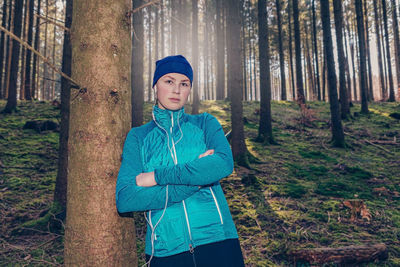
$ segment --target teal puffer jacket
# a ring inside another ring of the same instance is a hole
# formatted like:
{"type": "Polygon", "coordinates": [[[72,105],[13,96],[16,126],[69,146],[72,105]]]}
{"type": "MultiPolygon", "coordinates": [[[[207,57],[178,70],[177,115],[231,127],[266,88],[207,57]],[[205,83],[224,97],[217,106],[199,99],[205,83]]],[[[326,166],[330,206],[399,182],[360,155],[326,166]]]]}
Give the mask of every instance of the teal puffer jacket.
{"type": "Polygon", "coordinates": [[[231,149],[221,126],[215,117],[207,113],[196,115],[185,114],[184,107],[177,111],[163,110],[154,105],[153,110],[153,120],[143,126],[132,128],[128,134],[123,149],[122,162],[118,176],[116,191],[116,204],[119,212],[146,211],[147,224],[146,244],[145,253],[151,255],[154,251],[154,256],[163,257],[195,249],[196,246],[238,237],[227,203],[218,180],[231,174],[233,170],[233,162],[231,149]],[[137,187],[135,178],[139,173],[155,171],[155,179],[158,185],[151,187],[137,187]],[[197,157],[209,149],[214,149],[214,154],[201,158],[197,157]]]}

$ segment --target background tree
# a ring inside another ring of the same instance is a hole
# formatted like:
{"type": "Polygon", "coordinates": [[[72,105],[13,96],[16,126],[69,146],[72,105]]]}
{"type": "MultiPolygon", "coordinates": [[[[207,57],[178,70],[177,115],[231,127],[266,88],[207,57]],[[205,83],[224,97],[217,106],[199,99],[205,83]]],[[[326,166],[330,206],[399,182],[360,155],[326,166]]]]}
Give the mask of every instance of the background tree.
{"type": "Polygon", "coordinates": [[[390,49],[389,34],[387,18],[387,13],[386,0],[381,0],[382,7],[383,13],[384,31],[384,35],[386,46],[386,53],[387,61],[388,75],[387,77],[389,81],[389,101],[393,102],[394,100],[395,102],[395,97],[393,81],[392,73],[391,54],[390,49]]]}
{"type": "MultiPolygon", "coordinates": [[[[132,126],[135,127],[142,125],[143,121],[143,113],[144,91],[144,80],[143,76],[144,70],[144,46],[145,42],[144,37],[144,21],[143,10],[139,10],[133,13],[133,25],[132,48],[131,76],[132,104],[132,126]]],[[[133,9],[137,8],[144,4],[143,0],[132,0],[133,9]]]]}
{"type": "MultiPolygon", "coordinates": [[[[20,51],[20,43],[14,39],[12,42],[11,67],[10,76],[10,80],[8,93],[8,97],[6,106],[2,112],[5,113],[11,113],[17,109],[17,89],[18,67],[20,51]]],[[[21,37],[22,25],[22,20],[23,0],[15,0],[14,13],[13,31],[15,35],[19,38],[21,37]]]]}
{"type": "Polygon", "coordinates": [[[231,102],[231,111],[232,133],[231,143],[234,160],[240,165],[248,166],[249,165],[247,153],[247,149],[244,138],[242,97],[243,88],[242,67],[242,52],[240,42],[237,42],[237,35],[241,33],[239,1],[232,0],[228,0],[227,31],[228,81],[228,89],[230,90],[231,102]]]}
{"type": "Polygon", "coordinates": [[[193,93],[192,114],[198,114],[199,112],[200,101],[199,96],[199,80],[200,78],[198,70],[199,70],[199,54],[198,27],[198,1],[196,0],[192,0],[192,62],[194,77],[193,85],[192,87],[193,93]]]}
{"type": "MultiPolygon", "coordinates": [[[[4,58],[5,38],[5,33],[2,31],[1,30],[0,37],[0,99],[3,99],[4,97],[3,89],[4,91],[3,84],[3,78],[4,70],[3,72],[4,63],[3,65],[4,58]]],[[[7,18],[9,15],[7,11],[7,6],[10,1],[4,0],[3,3],[2,9],[3,13],[2,18],[2,27],[5,28],[7,27],[7,18]]]]}
{"type": "Polygon", "coordinates": [[[296,0],[292,0],[293,12],[294,34],[295,41],[295,45],[296,77],[297,97],[297,101],[300,105],[305,103],[305,99],[303,85],[303,78],[301,60],[301,44],[300,33],[299,14],[298,1],[296,0]]]}
{"type": "Polygon", "coordinates": [[[340,108],[341,106],[340,113],[342,119],[346,119],[350,114],[350,110],[348,97],[346,85],[345,68],[346,62],[345,64],[345,59],[343,43],[343,25],[342,4],[342,0],[333,0],[334,12],[335,27],[336,35],[336,42],[338,62],[339,72],[339,81],[340,103],[340,108]]]}
{"type": "Polygon", "coordinates": [[[378,14],[377,1],[373,1],[374,15],[375,27],[376,39],[377,55],[379,70],[379,76],[381,96],[382,99],[386,99],[387,95],[386,89],[385,82],[384,72],[382,62],[382,54],[381,41],[381,37],[379,23],[380,19],[378,14]]]}
{"type": "MultiPolygon", "coordinates": [[[[280,0],[276,0],[276,8],[277,18],[279,41],[279,55],[280,65],[281,85],[281,100],[286,100],[286,80],[285,69],[284,56],[283,43],[281,15],[280,0]]],[[[260,78],[262,77],[261,75],[260,78]]]]}
{"type": "Polygon", "coordinates": [[[69,266],[137,266],[136,250],[135,230],[132,219],[119,217],[115,205],[115,186],[121,159],[122,148],[127,133],[131,127],[131,101],[130,78],[131,57],[130,20],[126,13],[131,9],[131,0],[75,0],[73,14],[71,33],[74,37],[71,41],[72,47],[72,78],[81,86],[81,90],[71,92],[70,123],[68,180],[67,215],[65,234],[64,265],[69,266]],[[92,23],[99,21],[103,23],[92,23]]]}

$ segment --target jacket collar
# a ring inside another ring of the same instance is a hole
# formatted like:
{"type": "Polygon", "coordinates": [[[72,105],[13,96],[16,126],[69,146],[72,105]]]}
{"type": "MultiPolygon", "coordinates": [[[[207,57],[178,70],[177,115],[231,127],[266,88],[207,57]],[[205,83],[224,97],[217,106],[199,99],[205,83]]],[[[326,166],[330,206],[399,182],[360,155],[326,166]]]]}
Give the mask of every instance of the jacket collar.
{"type": "Polygon", "coordinates": [[[163,109],[160,108],[156,105],[154,105],[152,111],[153,119],[156,123],[157,124],[165,129],[169,129],[170,127],[174,127],[178,125],[178,119],[180,125],[183,121],[184,115],[185,114],[184,107],[181,108],[177,110],[173,110],[163,109]]]}

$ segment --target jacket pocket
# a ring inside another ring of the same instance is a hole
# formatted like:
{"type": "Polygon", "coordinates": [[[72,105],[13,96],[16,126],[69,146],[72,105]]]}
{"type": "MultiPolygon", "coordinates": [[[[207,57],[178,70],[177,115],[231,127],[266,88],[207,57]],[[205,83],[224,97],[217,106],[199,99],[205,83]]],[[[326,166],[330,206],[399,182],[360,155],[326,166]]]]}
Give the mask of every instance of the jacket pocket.
{"type": "Polygon", "coordinates": [[[182,217],[175,217],[173,218],[163,218],[159,225],[156,228],[155,232],[157,239],[153,242],[155,242],[155,248],[156,254],[162,254],[167,253],[178,250],[180,247],[184,246],[184,234],[183,236],[184,231],[182,217]]]}

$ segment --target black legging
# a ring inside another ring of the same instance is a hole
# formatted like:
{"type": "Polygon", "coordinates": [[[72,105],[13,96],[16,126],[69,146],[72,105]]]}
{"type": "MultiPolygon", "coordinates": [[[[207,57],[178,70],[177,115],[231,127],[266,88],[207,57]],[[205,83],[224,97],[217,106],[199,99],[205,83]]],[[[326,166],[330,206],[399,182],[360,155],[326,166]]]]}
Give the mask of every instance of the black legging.
{"type": "MultiPolygon", "coordinates": [[[[221,267],[244,267],[244,262],[238,239],[228,239],[224,241],[201,245],[195,248],[193,254],[188,251],[174,255],[165,257],[153,257],[150,264],[150,267],[221,267]]],[[[146,254],[146,262],[149,260],[150,256],[146,254]]]]}

